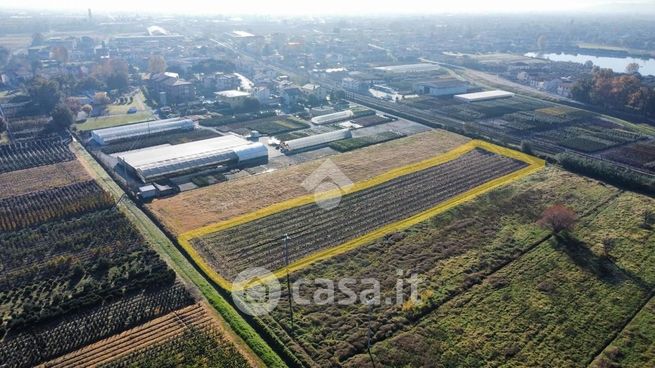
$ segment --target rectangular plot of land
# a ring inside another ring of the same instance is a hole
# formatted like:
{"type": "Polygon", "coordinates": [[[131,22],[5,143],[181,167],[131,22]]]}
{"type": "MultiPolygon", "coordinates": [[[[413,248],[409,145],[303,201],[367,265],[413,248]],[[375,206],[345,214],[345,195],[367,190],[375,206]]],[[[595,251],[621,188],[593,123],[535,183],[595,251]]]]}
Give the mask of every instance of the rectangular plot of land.
{"type": "Polygon", "coordinates": [[[206,262],[224,278],[231,280],[240,272],[251,267],[264,267],[272,271],[283,267],[285,262],[283,237],[287,233],[289,237],[288,244],[289,262],[301,259],[319,251],[334,247],[367,234],[386,225],[394,223],[428,210],[443,202],[489,181],[506,175],[529,165],[524,162],[478,149],[474,149],[450,161],[389,180],[378,185],[344,195],[336,208],[327,210],[315,203],[307,204],[282,211],[239,225],[193,238],[189,241],[206,262]]]}

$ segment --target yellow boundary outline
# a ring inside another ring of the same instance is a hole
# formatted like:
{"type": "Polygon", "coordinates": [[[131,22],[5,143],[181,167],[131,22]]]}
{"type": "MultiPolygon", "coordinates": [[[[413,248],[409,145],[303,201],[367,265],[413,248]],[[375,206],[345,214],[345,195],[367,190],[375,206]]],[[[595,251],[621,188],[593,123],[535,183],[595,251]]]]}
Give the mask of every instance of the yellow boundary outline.
{"type": "MultiPolygon", "coordinates": [[[[373,178],[355,183],[347,188],[340,188],[320,194],[322,200],[366,189],[401,176],[442,164],[455,159],[477,148],[525,162],[528,166],[498,178],[494,179],[440,203],[429,209],[402,220],[381,227],[360,237],[353,239],[335,247],[327,248],[295,261],[288,266],[274,271],[271,277],[279,278],[304,268],[316,262],[342,254],[391,233],[406,229],[448,210],[462,203],[469,201],[482,194],[528,175],[540,169],[545,165],[545,161],[521,152],[502,147],[480,140],[473,140],[443,154],[417,163],[394,169],[373,178]]],[[[231,219],[195,229],[182,234],[178,238],[178,242],[200,268],[216,283],[224,289],[228,291],[238,288],[243,288],[243,285],[234,285],[209,266],[193,247],[190,241],[195,238],[236,226],[282,211],[315,202],[315,194],[310,194],[281,202],[231,219]]],[[[268,280],[263,278],[257,281],[263,282],[268,280]]]]}

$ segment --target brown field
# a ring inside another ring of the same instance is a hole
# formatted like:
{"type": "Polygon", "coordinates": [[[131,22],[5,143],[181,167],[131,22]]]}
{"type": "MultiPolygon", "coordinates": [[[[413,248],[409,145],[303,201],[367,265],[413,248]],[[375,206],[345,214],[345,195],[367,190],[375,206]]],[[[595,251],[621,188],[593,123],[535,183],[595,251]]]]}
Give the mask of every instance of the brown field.
{"type": "MultiPolygon", "coordinates": [[[[178,234],[240,215],[286,200],[308,194],[306,189],[301,184],[308,176],[322,164],[325,160],[315,160],[273,172],[238,179],[182,193],[174,197],[154,201],[147,206],[169,230],[178,234]]],[[[431,131],[342,154],[331,156],[330,160],[353,182],[369,179],[395,168],[415,163],[445,152],[469,141],[468,138],[444,131],[431,131]]]]}
{"type": "Polygon", "coordinates": [[[112,363],[129,355],[171,340],[184,334],[189,333],[190,329],[202,330],[213,329],[221,339],[216,341],[215,344],[225,345],[232,349],[237,349],[233,352],[245,358],[249,365],[254,367],[261,366],[259,359],[248,352],[239,350],[239,344],[235,344],[231,337],[213,317],[211,311],[201,302],[170,313],[139,326],[82,348],[45,363],[38,367],[43,368],[84,367],[94,367],[112,363]]]}
{"type": "Polygon", "coordinates": [[[54,164],[0,174],[0,199],[21,195],[41,190],[51,189],[83,181],[92,179],[78,160],[54,164]]]}

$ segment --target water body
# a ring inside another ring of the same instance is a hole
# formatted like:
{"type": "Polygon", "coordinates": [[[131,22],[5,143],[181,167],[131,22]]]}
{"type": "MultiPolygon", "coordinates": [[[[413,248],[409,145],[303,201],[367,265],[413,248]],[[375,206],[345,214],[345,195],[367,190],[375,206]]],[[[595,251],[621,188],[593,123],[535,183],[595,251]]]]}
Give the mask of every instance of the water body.
{"type": "Polygon", "coordinates": [[[615,72],[624,73],[627,65],[634,62],[640,65],[639,72],[643,75],[655,75],[655,58],[645,59],[630,57],[619,57],[597,56],[582,54],[554,53],[546,53],[544,54],[532,52],[524,54],[525,56],[543,58],[555,61],[560,61],[584,63],[589,60],[593,62],[593,64],[602,68],[610,68],[615,72]]]}

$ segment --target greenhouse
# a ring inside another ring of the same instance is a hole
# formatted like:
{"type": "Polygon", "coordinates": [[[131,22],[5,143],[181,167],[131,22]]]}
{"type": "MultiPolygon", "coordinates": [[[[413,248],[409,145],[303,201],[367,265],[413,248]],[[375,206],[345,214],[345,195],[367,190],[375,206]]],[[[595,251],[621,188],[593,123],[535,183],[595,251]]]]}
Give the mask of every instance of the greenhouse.
{"type": "Polygon", "coordinates": [[[224,166],[234,167],[260,164],[268,161],[268,150],[264,145],[258,142],[254,143],[236,136],[229,135],[220,137],[180,144],[159,146],[121,153],[116,156],[121,164],[139,178],[144,183],[164,177],[185,174],[199,170],[224,166]]]}
{"type": "Polygon", "coordinates": [[[129,139],[132,139],[154,134],[166,133],[184,130],[192,130],[196,127],[194,121],[190,119],[173,118],[173,119],[160,120],[120,126],[102,129],[93,130],[91,134],[94,141],[101,145],[106,145],[129,139]]]}
{"type": "Polygon", "coordinates": [[[281,143],[280,146],[284,152],[296,152],[312,148],[324,146],[332,142],[344,139],[351,138],[352,136],[350,129],[343,129],[304,137],[286,141],[281,143]]]}
{"type": "Polygon", "coordinates": [[[486,91],[473,93],[461,94],[456,95],[453,97],[457,100],[467,102],[475,102],[513,97],[514,93],[501,90],[494,90],[490,91],[486,91]]]}
{"type": "Polygon", "coordinates": [[[354,113],[350,110],[345,110],[334,113],[318,116],[311,119],[311,122],[315,124],[320,125],[328,124],[346,120],[353,117],[354,113]]]}

